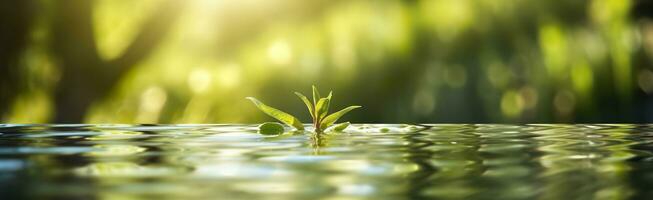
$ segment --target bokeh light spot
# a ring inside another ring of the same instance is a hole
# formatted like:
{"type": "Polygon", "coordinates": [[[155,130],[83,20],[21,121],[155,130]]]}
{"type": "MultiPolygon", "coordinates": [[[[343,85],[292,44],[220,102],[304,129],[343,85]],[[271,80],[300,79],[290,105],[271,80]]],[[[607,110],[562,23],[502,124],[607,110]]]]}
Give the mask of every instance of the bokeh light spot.
{"type": "Polygon", "coordinates": [[[575,108],[576,100],[573,93],[567,90],[563,90],[557,92],[554,98],[554,106],[558,114],[564,117],[569,116],[575,108]]]}
{"type": "Polygon", "coordinates": [[[648,94],[649,94],[653,93],[653,72],[652,72],[649,70],[641,70],[641,71],[638,76],[638,84],[641,89],[648,94]]]}
{"type": "Polygon", "coordinates": [[[188,84],[190,89],[195,93],[202,93],[206,92],[209,88],[211,84],[212,80],[211,74],[208,70],[200,68],[198,69],[194,69],[190,74],[188,78],[188,84]]]}
{"type": "Polygon", "coordinates": [[[287,41],[280,39],[279,39],[270,44],[267,51],[268,57],[272,63],[273,63],[280,66],[282,65],[286,65],[290,63],[292,58],[292,50],[290,45],[287,41]]]}
{"type": "Polygon", "coordinates": [[[510,91],[505,92],[502,97],[501,100],[501,109],[504,115],[508,117],[517,117],[522,111],[524,107],[524,100],[522,96],[517,92],[513,90],[508,90],[510,91]]]}

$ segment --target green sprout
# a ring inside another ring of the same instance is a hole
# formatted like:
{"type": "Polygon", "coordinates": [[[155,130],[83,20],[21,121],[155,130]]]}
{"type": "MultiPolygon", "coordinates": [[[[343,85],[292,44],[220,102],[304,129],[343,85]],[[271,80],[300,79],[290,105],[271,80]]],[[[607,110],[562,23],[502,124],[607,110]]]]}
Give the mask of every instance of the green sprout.
{"type": "MultiPolygon", "coordinates": [[[[304,103],[307,107],[313,121],[313,126],[315,127],[315,131],[319,134],[334,124],[342,116],[350,111],[362,106],[350,106],[334,113],[328,114],[329,107],[333,93],[331,91],[327,97],[322,98],[315,86],[312,87],[313,97],[312,103],[306,96],[298,92],[294,92],[304,103]]],[[[270,116],[289,126],[296,128],[298,130],[304,130],[303,124],[295,117],[287,113],[264,104],[258,100],[252,97],[245,98],[253,102],[258,109],[270,116]]],[[[335,125],[332,130],[341,131],[345,129],[349,124],[349,121],[344,123],[335,125]]]]}

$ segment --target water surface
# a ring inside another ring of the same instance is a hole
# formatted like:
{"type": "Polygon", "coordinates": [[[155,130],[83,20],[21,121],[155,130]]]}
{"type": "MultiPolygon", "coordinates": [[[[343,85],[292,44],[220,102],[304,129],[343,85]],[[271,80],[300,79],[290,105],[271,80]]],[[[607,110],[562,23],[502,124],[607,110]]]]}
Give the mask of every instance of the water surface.
{"type": "Polygon", "coordinates": [[[649,125],[503,125],[447,124],[429,125],[357,124],[340,133],[314,137],[310,134],[290,133],[279,136],[265,136],[257,134],[255,125],[0,125],[0,199],[251,199],[255,198],[274,199],[576,199],[653,199],[653,127],[649,125]]]}

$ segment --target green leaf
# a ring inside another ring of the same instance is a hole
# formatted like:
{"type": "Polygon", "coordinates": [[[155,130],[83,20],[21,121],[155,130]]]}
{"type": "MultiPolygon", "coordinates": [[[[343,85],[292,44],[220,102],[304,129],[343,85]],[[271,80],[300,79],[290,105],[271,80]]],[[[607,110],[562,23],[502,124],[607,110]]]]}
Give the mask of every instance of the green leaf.
{"type": "Polygon", "coordinates": [[[313,104],[316,105],[317,105],[318,98],[319,99],[321,98],[319,92],[315,86],[313,84],[312,86],[312,90],[313,100],[313,104]]]}
{"type": "Polygon", "coordinates": [[[327,111],[328,113],[328,109],[329,99],[327,98],[321,98],[317,103],[315,109],[316,118],[317,120],[321,120],[326,114],[327,111]]]}
{"type": "Polygon", "coordinates": [[[314,109],[312,104],[310,102],[307,97],[302,94],[298,92],[295,92],[296,95],[304,102],[307,107],[312,118],[315,119],[314,109]]]}
{"type": "MultiPolygon", "coordinates": [[[[324,119],[328,113],[329,108],[332,96],[332,91],[330,91],[329,95],[325,98],[328,100],[324,103],[326,104],[322,106],[325,108],[323,108],[323,112],[320,114],[319,119],[324,119]]],[[[325,126],[324,128],[326,128],[325,126]]]]}
{"type": "Polygon", "coordinates": [[[290,126],[294,127],[299,130],[304,130],[303,124],[295,117],[289,114],[275,108],[273,108],[264,104],[256,99],[252,97],[248,97],[245,99],[248,99],[254,103],[259,109],[268,115],[290,126]]]}
{"type": "Polygon", "coordinates": [[[348,107],[343,109],[337,112],[333,113],[329,115],[323,119],[320,126],[325,128],[332,125],[334,123],[341,117],[345,114],[354,109],[362,107],[360,106],[350,106],[348,107]]]}
{"type": "Polygon", "coordinates": [[[266,122],[258,126],[259,130],[258,132],[261,134],[266,135],[278,135],[284,132],[284,127],[280,124],[276,122],[266,122]]]}
{"type": "Polygon", "coordinates": [[[347,128],[350,124],[350,122],[345,122],[343,123],[337,124],[333,126],[333,130],[339,132],[340,132],[347,128]]]}

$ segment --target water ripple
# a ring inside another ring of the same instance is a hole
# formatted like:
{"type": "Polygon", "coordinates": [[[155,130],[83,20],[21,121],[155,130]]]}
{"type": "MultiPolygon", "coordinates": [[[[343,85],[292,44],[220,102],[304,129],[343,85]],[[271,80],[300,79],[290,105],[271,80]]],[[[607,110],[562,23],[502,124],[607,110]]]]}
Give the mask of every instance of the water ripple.
{"type": "Polygon", "coordinates": [[[26,125],[0,124],[0,197],[8,190],[9,199],[30,198],[37,199],[58,198],[71,199],[93,196],[111,196],[132,199],[190,199],[209,199],[228,196],[232,199],[248,199],[266,197],[285,199],[305,199],[322,198],[345,199],[603,199],[653,198],[653,171],[653,126],[633,124],[539,124],[517,125],[495,124],[432,124],[412,125],[390,124],[354,124],[341,133],[334,133],[316,137],[307,132],[291,132],[278,136],[264,136],[256,133],[256,125],[242,124],[184,125],[75,124],[55,125],[26,125]]]}

